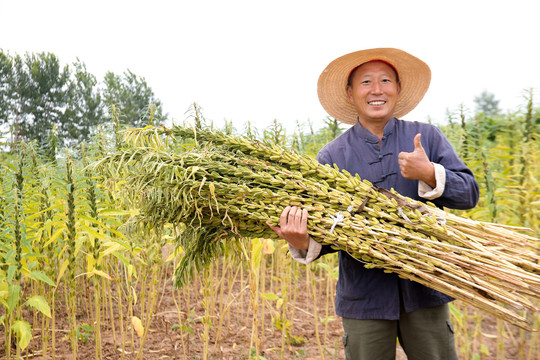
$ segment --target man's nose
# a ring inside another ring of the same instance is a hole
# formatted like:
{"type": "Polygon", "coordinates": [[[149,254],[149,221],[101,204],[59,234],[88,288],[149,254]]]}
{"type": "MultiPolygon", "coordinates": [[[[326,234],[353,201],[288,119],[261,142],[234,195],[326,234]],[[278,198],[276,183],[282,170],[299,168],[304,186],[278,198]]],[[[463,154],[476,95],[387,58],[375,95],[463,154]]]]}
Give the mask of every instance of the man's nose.
{"type": "Polygon", "coordinates": [[[371,88],[372,93],[373,93],[377,94],[382,93],[382,87],[381,83],[377,82],[373,82],[372,89],[371,88]]]}

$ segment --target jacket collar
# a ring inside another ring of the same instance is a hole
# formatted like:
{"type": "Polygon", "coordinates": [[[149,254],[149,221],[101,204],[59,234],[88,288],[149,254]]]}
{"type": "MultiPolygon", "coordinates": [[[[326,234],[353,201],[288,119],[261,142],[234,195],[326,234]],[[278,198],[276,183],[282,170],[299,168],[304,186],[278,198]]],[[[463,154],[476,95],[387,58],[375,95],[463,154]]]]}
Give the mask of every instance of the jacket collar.
{"type": "MultiPolygon", "coordinates": [[[[357,118],[357,123],[353,126],[353,131],[355,136],[363,139],[367,142],[372,143],[379,143],[379,138],[361,125],[357,118]]],[[[396,120],[393,116],[387,123],[384,128],[383,136],[387,136],[393,133],[396,124],[396,120]]]]}

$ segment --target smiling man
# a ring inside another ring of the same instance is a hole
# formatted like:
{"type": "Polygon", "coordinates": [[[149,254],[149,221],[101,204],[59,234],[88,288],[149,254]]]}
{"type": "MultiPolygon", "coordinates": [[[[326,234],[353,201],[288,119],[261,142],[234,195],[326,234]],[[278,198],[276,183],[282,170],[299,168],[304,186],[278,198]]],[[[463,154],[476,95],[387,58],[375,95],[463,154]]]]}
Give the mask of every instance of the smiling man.
{"type": "MultiPolygon", "coordinates": [[[[429,67],[421,60],[401,50],[389,48],[363,50],[345,55],[331,62],[319,77],[318,92],[320,103],[330,115],[340,121],[353,126],[322,148],[317,157],[319,162],[334,165],[386,189],[394,189],[401,194],[422,201],[429,200],[441,207],[465,209],[474,207],[478,201],[479,189],[473,174],[458,156],[442,132],[432,125],[398,119],[413,109],[422,99],[429,86],[431,75],[429,67]]],[[[363,264],[345,252],[339,251],[340,268],[335,303],[336,313],[342,317],[344,332],[343,341],[347,359],[362,360],[394,359],[397,338],[410,360],[457,359],[448,307],[451,297],[414,282],[400,278],[395,274],[384,273],[383,269],[366,269],[363,264]]],[[[330,246],[322,246],[309,237],[307,227],[307,210],[287,206],[282,213],[279,226],[272,227],[278,235],[288,241],[291,254],[294,259],[305,264],[334,251],[330,246]]]]}

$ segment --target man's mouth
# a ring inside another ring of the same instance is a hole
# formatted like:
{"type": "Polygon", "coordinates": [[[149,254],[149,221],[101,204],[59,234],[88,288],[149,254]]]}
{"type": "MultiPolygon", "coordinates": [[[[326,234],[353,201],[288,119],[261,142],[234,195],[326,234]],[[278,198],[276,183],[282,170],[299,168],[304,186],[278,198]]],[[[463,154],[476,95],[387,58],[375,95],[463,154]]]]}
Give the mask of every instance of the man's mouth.
{"type": "Polygon", "coordinates": [[[374,101],[369,101],[368,104],[374,106],[381,106],[385,104],[386,102],[387,101],[380,100],[376,100],[374,101]]]}

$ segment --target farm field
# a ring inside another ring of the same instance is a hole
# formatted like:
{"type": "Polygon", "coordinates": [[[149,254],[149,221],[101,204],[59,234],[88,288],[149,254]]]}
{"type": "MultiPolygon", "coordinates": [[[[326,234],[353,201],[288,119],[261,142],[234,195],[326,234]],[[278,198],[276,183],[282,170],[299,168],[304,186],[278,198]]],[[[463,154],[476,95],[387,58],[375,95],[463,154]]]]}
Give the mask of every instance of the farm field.
{"type": "MultiPolygon", "coordinates": [[[[286,333],[277,327],[271,313],[277,309],[274,301],[266,304],[259,314],[260,322],[265,317],[260,332],[262,355],[265,359],[344,359],[341,342],[342,328],[339,318],[334,315],[332,299],[329,302],[327,287],[335,285],[335,279],[319,266],[313,268],[315,273],[311,280],[315,285],[317,300],[313,301],[313,286],[302,276],[292,280],[289,285],[294,286],[296,291],[291,294],[289,316],[291,320],[290,334],[300,340],[299,344],[290,344],[286,333]],[[321,355],[314,326],[314,303],[318,308],[318,329],[324,356],[321,355]]],[[[190,286],[180,290],[174,288],[172,282],[172,267],[168,266],[165,272],[154,314],[145,340],[142,355],[143,359],[202,359],[205,345],[202,339],[205,330],[202,320],[206,313],[204,306],[204,295],[205,277],[199,276],[190,286]]],[[[217,297],[212,317],[216,323],[222,320],[220,340],[218,342],[216,329],[210,330],[209,359],[248,359],[253,312],[250,308],[248,291],[243,290],[247,285],[247,279],[241,280],[241,263],[234,266],[221,262],[214,271],[214,279],[218,285],[222,278],[223,266],[228,267],[227,271],[238,271],[238,278],[224,286],[223,300],[217,297]]],[[[502,326],[503,342],[499,339],[501,332],[496,319],[458,301],[453,304],[457,313],[466,318],[465,323],[457,327],[456,339],[462,354],[482,354],[481,359],[498,359],[498,348],[504,349],[504,359],[535,358],[538,347],[529,348],[535,334],[525,333],[515,326],[502,326]]],[[[107,310],[103,309],[101,336],[101,355],[103,359],[136,359],[142,341],[132,330],[130,319],[124,319],[124,331],[120,325],[119,307],[114,304],[112,321],[107,310]]],[[[83,306],[92,303],[91,286],[87,283],[82,285],[80,293],[78,359],[91,359],[96,357],[95,334],[88,325],[92,323],[91,310],[83,306]]],[[[52,350],[49,345],[47,358],[73,359],[69,335],[68,312],[64,304],[58,301],[56,313],[56,351],[52,350]]],[[[44,359],[39,322],[35,328],[34,338],[25,353],[32,359],[44,359]]],[[[290,264],[293,271],[303,275],[308,270],[294,264],[290,264]]],[[[398,347],[397,360],[406,360],[402,350],[398,347]]],[[[109,294],[103,294],[103,299],[107,298],[109,294]]],[[[274,254],[266,257],[278,257],[274,254]]],[[[162,255],[167,255],[167,248],[162,255]]]]}
{"type": "MultiPolygon", "coordinates": [[[[180,288],[175,287],[175,270],[184,255],[184,249],[179,244],[187,229],[183,223],[164,223],[157,227],[138,221],[142,207],[140,190],[131,188],[121,161],[114,172],[94,165],[109,155],[135,145],[112,135],[98,132],[93,142],[79,148],[45,153],[33,143],[21,143],[9,153],[2,154],[0,208],[2,239],[0,250],[1,359],[343,359],[341,320],[334,314],[333,303],[338,270],[336,255],[325,256],[306,267],[293,262],[283,241],[261,237],[241,238],[239,246],[227,247],[205,267],[193,271],[193,276],[180,288]]],[[[481,200],[476,209],[455,214],[477,220],[530,228],[528,234],[538,238],[540,230],[539,110],[534,108],[531,94],[527,106],[511,115],[489,118],[479,114],[467,119],[463,114],[441,128],[474,172],[481,187],[481,200]]],[[[457,300],[451,305],[458,351],[462,359],[538,359],[540,352],[540,335],[516,327],[457,300]]],[[[287,145],[308,156],[313,156],[323,144],[335,136],[330,122],[327,131],[286,137],[278,124],[263,133],[265,140],[287,145]]],[[[540,313],[522,312],[534,328],[540,329],[540,313]]],[[[170,150],[167,140],[153,146],[170,150]]],[[[227,238],[216,238],[220,243],[227,244],[227,238]]],[[[399,359],[406,359],[399,350],[399,359]]]]}

